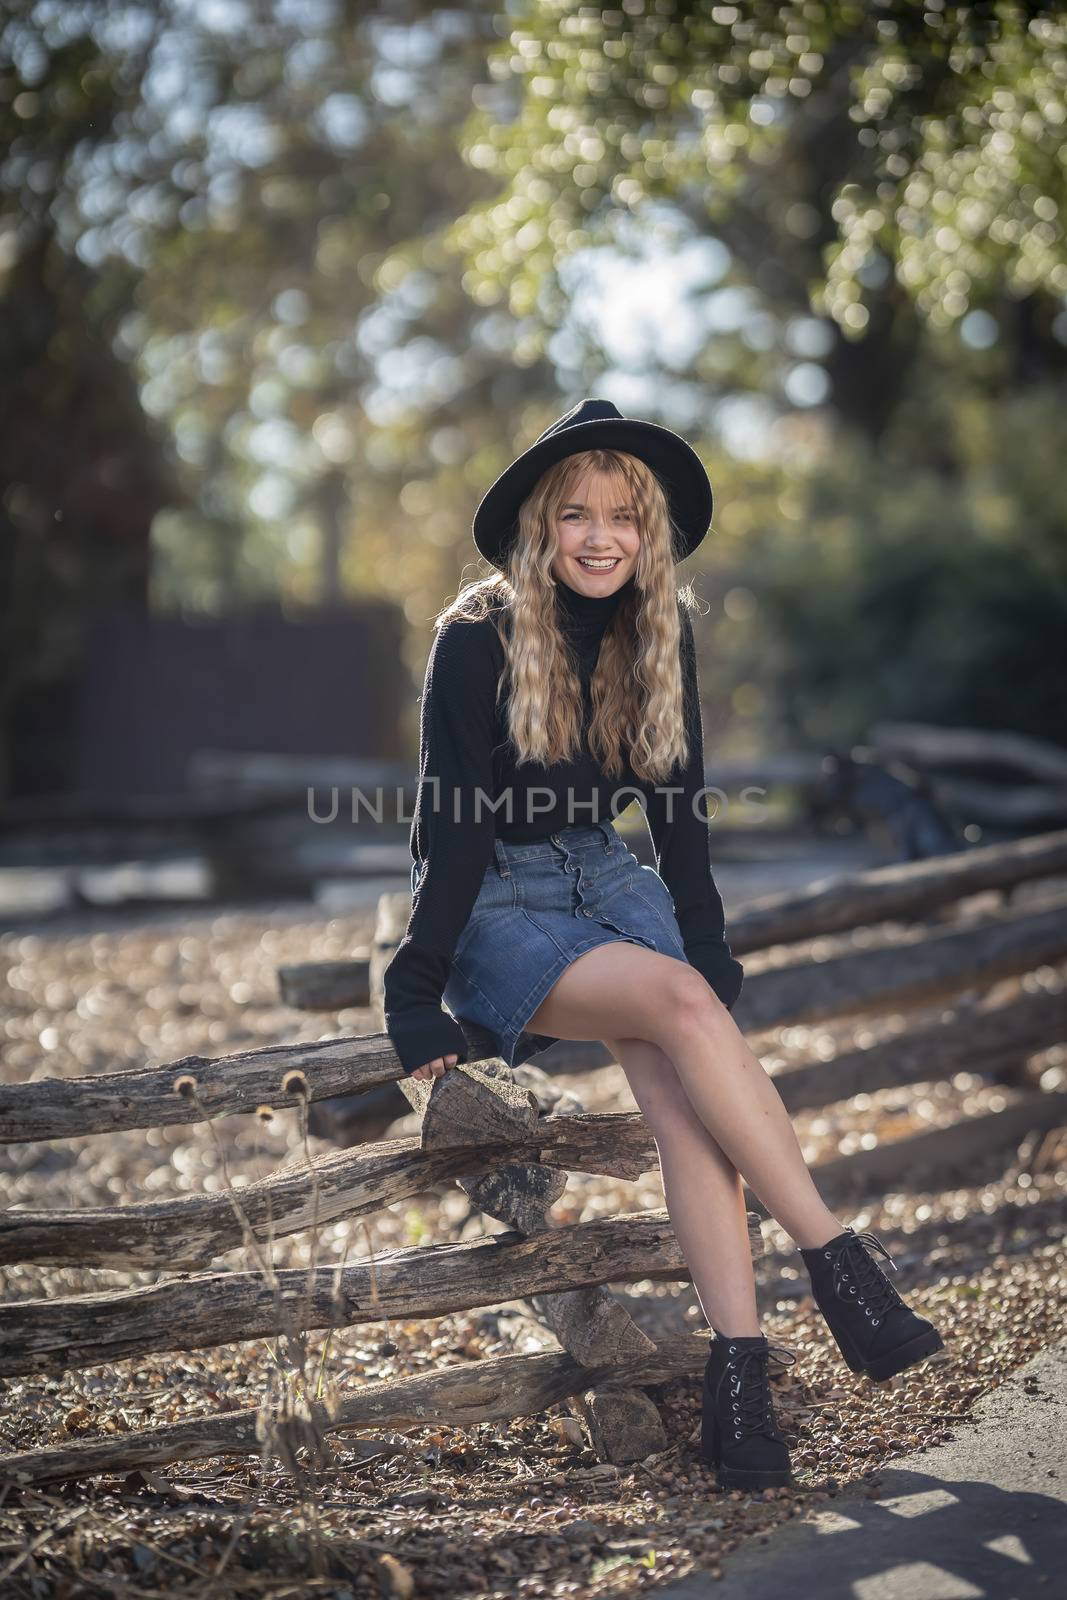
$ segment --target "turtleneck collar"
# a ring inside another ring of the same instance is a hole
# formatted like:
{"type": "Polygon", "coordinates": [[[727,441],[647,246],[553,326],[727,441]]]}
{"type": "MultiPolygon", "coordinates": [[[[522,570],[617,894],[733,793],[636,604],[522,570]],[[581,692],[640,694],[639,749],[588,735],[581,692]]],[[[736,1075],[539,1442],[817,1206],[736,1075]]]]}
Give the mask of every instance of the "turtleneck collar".
{"type": "Polygon", "coordinates": [[[587,637],[600,635],[605,631],[624,594],[633,591],[634,579],[632,575],[620,588],[605,596],[594,596],[582,594],[572,588],[561,579],[556,578],[557,612],[568,633],[587,637]]]}

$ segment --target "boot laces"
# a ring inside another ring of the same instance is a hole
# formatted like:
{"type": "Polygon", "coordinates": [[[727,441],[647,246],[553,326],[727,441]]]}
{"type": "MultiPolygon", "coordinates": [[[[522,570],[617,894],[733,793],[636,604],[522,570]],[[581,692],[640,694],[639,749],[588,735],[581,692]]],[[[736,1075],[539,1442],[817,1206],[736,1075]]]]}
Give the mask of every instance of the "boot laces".
{"type": "Polygon", "coordinates": [[[768,1345],[745,1348],[729,1358],[716,1388],[716,1404],[723,1386],[729,1380],[730,1402],[737,1401],[738,1407],[732,1416],[736,1436],[745,1434],[769,1432],[776,1437],[776,1427],[772,1409],[767,1357],[773,1352],[788,1368],[795,1364],[797,1357],[795,1352],[783,1346],[768,1345]]]}
{"type": "Polygon", "coordinates": [[[835,1294],[842,1300],[866,1305],[874,1317],[881,1318],[894,1304],[901,1303],[899,1294],[886,1277],[883,1268],[868,1252],[868,1246],[881,1254],[895,1272],[897,1268],[884,1244],[872,1232],[860,1232],[838,1247],[833,1259],[833,1285],[835,1294]]]}

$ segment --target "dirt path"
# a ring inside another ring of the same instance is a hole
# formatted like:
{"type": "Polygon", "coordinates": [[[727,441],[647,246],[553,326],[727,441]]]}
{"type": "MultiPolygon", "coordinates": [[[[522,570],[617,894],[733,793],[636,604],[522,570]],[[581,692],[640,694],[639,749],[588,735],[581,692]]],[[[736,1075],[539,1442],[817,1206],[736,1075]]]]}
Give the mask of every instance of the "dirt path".
{"type": "Polygon", "coordinates": [[[660,1600],[700,1600],[711,1593],[719,1600],[780,1600],[785,1594],[818,1595],[820,1600],[966,1600],[1016,1600],[1060,1592],[1067,1559],[1067,1341],[1013,1371],[999,1387],[983,1396],[957,1435],[897,1462],[866,1489],[855,1488],[778,1528],[765,1544],[752,1540],[725,1562],[720,1581],[700,1571],[659,1591],[660,1600]]]}

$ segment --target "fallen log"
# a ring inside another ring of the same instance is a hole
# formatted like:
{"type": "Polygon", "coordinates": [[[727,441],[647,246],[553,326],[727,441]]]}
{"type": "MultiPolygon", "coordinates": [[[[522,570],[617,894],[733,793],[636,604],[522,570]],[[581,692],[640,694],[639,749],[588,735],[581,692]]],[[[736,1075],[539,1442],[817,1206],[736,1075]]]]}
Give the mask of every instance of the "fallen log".
{"type": "MultiPolygon", "coordinates": [[[[668,1336],[658,1341],[653,1353],[624,1367],[586,1368],[563,1351],[498,1357],[455,1365],[441,1370],[372,1383],[345,1398],[332,1419],[323,1407],[320,1425],[324,1433],[448,1426],[469,1428],[481,1422],[506,1422],[518,1417],[538,1415],[594,1383],[619,1378],[630,1384],[651,1385],[702,1372],[707,1356],[706,1334],[696,1332],[668,1336]]],[[[250,1408],[114,1435],[0,1457],[0,1482],[21,1485],[57,1482],[221,1456],[259,1455],[263,1446],[257,1434],[257,1410],[250,1408]]]]}
{"type": "Polygon", "coordinates": [[[198,1349],[299,1330],[346,1326],[383,1320],[437,1317],[495,1302],[584,1285],[649,1278],[667,1281],[691,1280],[665,1208],[563,1226],[530,1239],[508,1232],[463,1244],[416,1247],[388,1253],[372,1261],[344,1266],[278,1270],[274,1288],[253,1271],[201,1274],[134,1289],[11,1304],[0,1308],[0,1376],[57,1372],[108,1363],[147,1353],[198,1349]]]}

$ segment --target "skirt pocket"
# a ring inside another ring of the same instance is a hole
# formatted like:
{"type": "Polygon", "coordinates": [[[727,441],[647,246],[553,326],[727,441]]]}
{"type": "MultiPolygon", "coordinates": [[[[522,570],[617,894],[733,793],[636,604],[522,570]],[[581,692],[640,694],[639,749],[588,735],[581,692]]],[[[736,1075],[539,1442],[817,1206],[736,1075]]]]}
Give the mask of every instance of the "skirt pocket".
{"type": "Polygon", "coordinates": [[[642,865],[634,858],[633,866],[627,875],[626,891],[633,895],[677,937],[679,933],[674,902],[669,890],[655,868],[642,865]]]}

